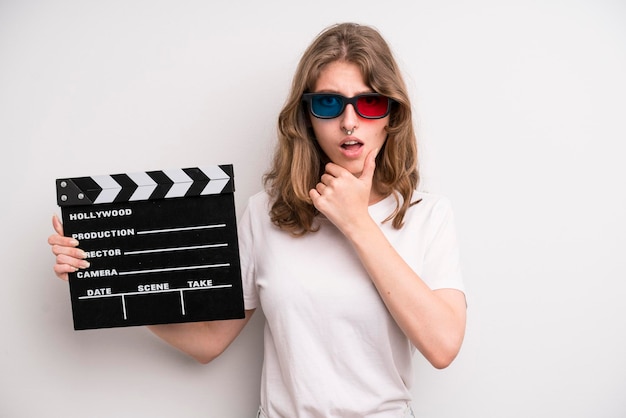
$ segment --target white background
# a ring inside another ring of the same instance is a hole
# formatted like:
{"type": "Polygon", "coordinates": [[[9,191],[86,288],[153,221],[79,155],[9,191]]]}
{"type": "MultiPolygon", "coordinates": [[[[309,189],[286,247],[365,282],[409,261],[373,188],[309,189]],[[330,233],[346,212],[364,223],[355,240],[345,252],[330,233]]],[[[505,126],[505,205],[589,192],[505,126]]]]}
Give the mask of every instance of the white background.
{"type": "Polygon", "coordinates": [[[142,328],[73,331],[67,284],[52,275],[53,258],[46,243],[52,214],[59,213],[55,196],[55,178],[231,163],[235,165],[237,210],[240,215],[249,196],[261,189],[261,174],[267,169],[275,135],[276,116],[285,99],[297,61],[307,44],[328,24],[351,20],[376,26],[389,41],[406,76],[416,110],[425,190],[447,195],[454,203],[470,306],[466,343],[453,366],[437,372],[416,356],[415,405],[418,417],[626,417],[626,246],[624,145],[626,141],[626,4],[622,1],[487,1],[318,1],[301,4],[286,0],[247,1],[77,0],[37,1],[0,0],[0,116],[2,203],[0,322],[0,417],[253,417],[258,404],[263,316],[258,315],[223,356],[205,367],[195,363],[142,328]]]}

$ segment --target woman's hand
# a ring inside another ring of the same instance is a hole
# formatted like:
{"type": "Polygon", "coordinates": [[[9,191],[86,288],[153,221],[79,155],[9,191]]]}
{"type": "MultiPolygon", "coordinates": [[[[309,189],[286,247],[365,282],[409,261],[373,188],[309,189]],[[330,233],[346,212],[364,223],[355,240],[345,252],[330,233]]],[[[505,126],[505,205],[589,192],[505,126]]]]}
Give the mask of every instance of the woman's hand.
{"type": "Polygon", "coordinates": [[[357,177],[344,168],[334,163],[328,163],[325,168],[326,170],[317,186],[309,191],[309,195],[315,207],[340,229],[344,235],[348,235],[354,228],[358,228],[362,221],[371,221],[368,209],[372,197],[372,182],[376,165],[375,160],[378,150],[373,150],[366,157],[362,173],[357,177]]]}
{"type": "Polygon", "coordinates": [[[55,214],[52,219],[53,227],[56,233],[49,236],[48,243],[51,247],[52,252],[56,257],[56,263],[53,268],[56,275],[61,279],[67,281],[68,279],[68,273],[74,272],[80,269],[89,267],[89,262],[85,260],[86,256],[85,252],[78,247],[79,244],[77,240],[63,235],[63,227],[61,222],[55,214]]]}

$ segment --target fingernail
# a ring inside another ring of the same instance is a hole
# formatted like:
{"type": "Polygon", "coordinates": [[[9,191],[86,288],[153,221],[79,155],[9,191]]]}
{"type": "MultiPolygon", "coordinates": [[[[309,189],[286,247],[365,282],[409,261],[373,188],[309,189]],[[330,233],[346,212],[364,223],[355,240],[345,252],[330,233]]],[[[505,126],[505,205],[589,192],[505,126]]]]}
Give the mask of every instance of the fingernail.
{"type": "Polygon", "coordinates": [[[85,269],[89,268],[90,267],[90,263],[88,261],[84,260],[83,259],[79,265],[80,268],[85,269]]]}
{"type": "Polygon", "coordinates": [[[87,258],[87,254],[82,250],[80,250],[79,253],[79,257],[83,259],[86,259],[87,258]]]}
{"type": "Polygon", "coordinates": [[[75,239],[71,239],[70,244],[70,245],[74,246],[78,246],[79,244],[79,242],[75,239]]]}

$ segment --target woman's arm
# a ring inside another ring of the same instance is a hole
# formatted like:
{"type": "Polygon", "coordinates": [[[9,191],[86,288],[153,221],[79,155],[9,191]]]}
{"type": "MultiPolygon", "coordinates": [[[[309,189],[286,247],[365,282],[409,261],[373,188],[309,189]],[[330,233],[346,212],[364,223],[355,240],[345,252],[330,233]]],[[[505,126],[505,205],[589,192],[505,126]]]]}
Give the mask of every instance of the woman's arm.
{"type": "Polygon", "coordinates": [[[464,293],[454,289],[431,290],[410,267],[390,244],[380,228],[370,218],[370,223],[365,222],[354,228],[348,236],[389,311],[399,326],[415,346],[435,368],[445,368],[453,361],[460,349],[464,337],[466,318],[466,305],[464,293]]]}
{"type": "Polygon", "coordinates": [[[192,357],[202,364],[206,364],[217,357],[231,344],[251,318],[255,310],[245,310],[245,318],[240,319],[200,322],[173,324],[157,325],[147,326],[151,331],[160,338],[169,344],[192,357]]]}
{"type": "Polygon", "coordinates": [[[356,177],[338,165],[328,164],[319,184],[309,192],[314,205],[337,226],[352,244],[391,315],[408,338],[434,367],[445,368],[450,364],[459,352],[464,337],[466,318],[466,304],[464,294],[460,291],[452,289],[431,290],[421,278],[416,274],[391,245],[382,231],[369,214],[368,209],[375,165],[375,152],[371,152],[366,159],[362,175],[356,177]]]}

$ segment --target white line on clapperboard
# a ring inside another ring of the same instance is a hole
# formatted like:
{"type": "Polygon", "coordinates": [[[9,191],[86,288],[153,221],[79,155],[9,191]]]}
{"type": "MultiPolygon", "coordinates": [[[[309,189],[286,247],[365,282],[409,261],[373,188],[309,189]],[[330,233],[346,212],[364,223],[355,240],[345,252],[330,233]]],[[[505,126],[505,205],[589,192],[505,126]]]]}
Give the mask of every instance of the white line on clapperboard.
{"type": "Polygon", "coordinates": [[[153,253],[162,252],[168,252],[175,251],[188,250],[208,248],[212,248],[225,247],[229,245],[226,243],[222,243],[220,244],[213,244],[193,246],[181,247],[177,247],[158,249],[147,250],[129,251],[125,251],[123,255],[132,255],[153,253]]]}
{"type": "Polygon", "coordinates": [[[174,232],[203,229],[220,228],[227,226],[224,224],[215,224],[213,225],[205,225],[201,226],[189,227],[174,228],[154,230],[142,231],[137,232],[138,235],[159,233],[174,232]]]}
{"type": "MultiPolygon", "coordinates": [[[[202,286],[189,288],[169,289],[165,290],[125,292],[107,295],[87,296],[81,296],[77,299],[91,299],[113,297],[121,297],[124,319],[127,319],[125,297],[129,296],[151,294],[179,292],[182,311],[182,315],[186,315],[183,293],[187,291],[215,289],[232,287],[231,283],[226,285],[202,286]]],[[[229,267],[230,263],[193,266],[143,270],[123,272],[119,272],[118,275],[144,274],[146,273],[178,271],[210,268],[229,267]]],[[[159,249],[131,251],[124,252],[124,255],[131,255],[188,250],[197,249],[227,247],[228,243],[221,243],[219,244],[212,244],[193,246],[165,248],[159,249]]],[[[163,229],[143,231],[138,231],[137,235],[187,231],[203,229],[221,228],[226,226],[226,224],[216,224],[199,226],[163,229]]]]}

